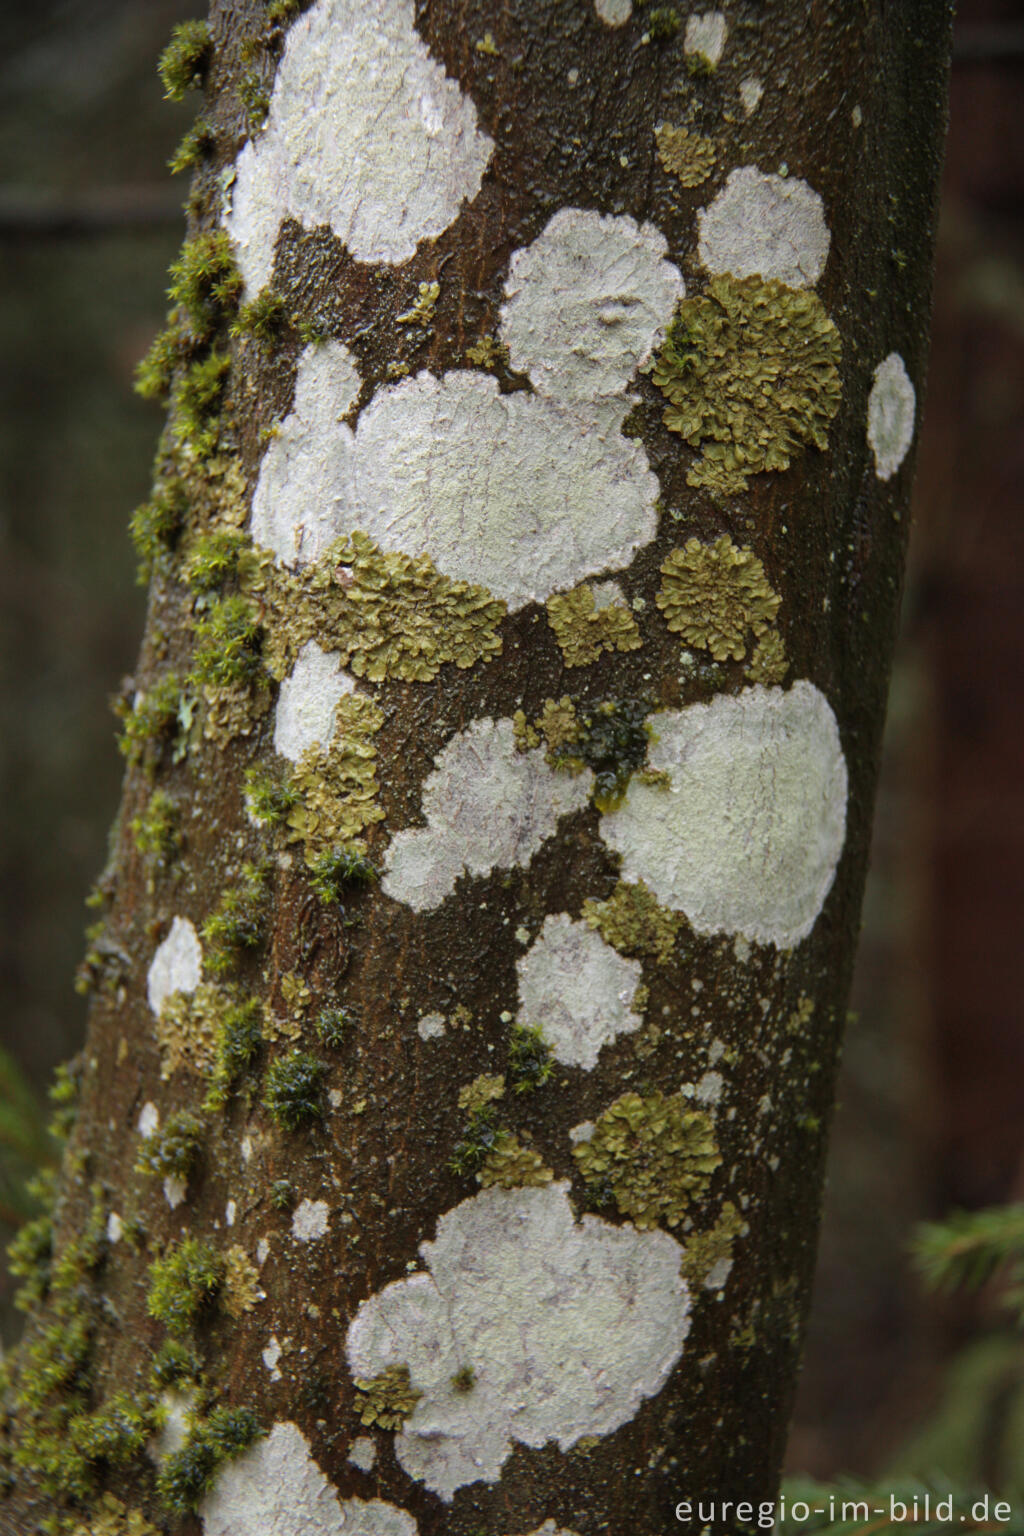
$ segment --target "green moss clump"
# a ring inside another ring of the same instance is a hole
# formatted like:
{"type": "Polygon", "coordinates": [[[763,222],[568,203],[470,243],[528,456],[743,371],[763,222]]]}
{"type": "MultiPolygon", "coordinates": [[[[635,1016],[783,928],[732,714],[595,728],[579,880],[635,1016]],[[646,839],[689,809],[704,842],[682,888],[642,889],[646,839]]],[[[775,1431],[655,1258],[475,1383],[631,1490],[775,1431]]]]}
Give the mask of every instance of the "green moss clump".
{"type": "Polygon", "coordinates": [[[227,318],[236,311],[244,283],[236,263],[230,238],[222,228],[201,233],[186,241],[177,260],[171,266],[168,296],[187,321],[192,338],[197,342],[207,342],[227,318]]]}
{"type": "Polygon", "coordinates": [[[218,1023],[216,1037],[216,1060],[211,1076],[210,1086],[204,1100],[204,1108],[215,1110],[223,1108],[234,1085],[251,1066],[256,1059],[263,1043],[262,1008],[257,998],[226,1005],[218,1023]]]}
{"type": "Polygon", "coordinates": [[[154,571],[165,567],[169,556],[175,549],[185,524],[188,508],[188,499],[183,482],[173,476],[156,489],[148,500],[135,509],[130,520],[129,529],[139,562],[137,577],[140,584],[148,582],[154,571]]]}
{"type": "Polygon", "coordinates": [[[180,853],[182,842],[180,827],[180,807],[165,791],[157,790],[151,795],[144,811],[132,819],[130,826],[136,846],[140,853],[161,868],[168,868],[180,853]]]}
{"type": "Polygon", "coordinates": [[[170,41],[161,54],[158,64],[158,73],[168,99],[181,101],[188,90],[201,88],[212,51],[212,37],[209,24],[202,20],[189,20],[179,24],[173,29],[170,41]]]}
{"type": "Polygon", "coordinates": [[[220,412],[231,364],[230,356],[225,352],[213,349],[205,356],[190,363],[178,380],[173,393],[175,412],[172,430],[177,441],[190,449],[200,458],[210,457],[216,449],[220,433],[220,412]]]}
{"type": "Polygon", "coordinates": [[[661,1220],[674,1227],[683,1219],[691,1200],[702,1196],[721,1161],[710,1116],[703,1111],[691,1110],[681,1093],[668,1097],[658,1091],[644,1098],[632,1091],[621,1096],[600,1116],[590,1139],[573,1147],[573,1154],[582,1175],[599,1200],[614,1198],[620,1212],[642,1230],[656,1226],[661,1220]]]}
{"type": "Polygon", "coordinates": [[[363,853],[355,849],[335,849],[320,856],[310,868],[310,881],[319,899],[326,905],[341,904],[348,888],[375,883],[379,878],[379,872],[373,862],[363,853]]]}
{"type": "Polygon", "coordinates": [[[263,630],[255,604],[241,594],[232,594],[212,601],[195,626],[196,647],[189,679],[198,685],[226,688],[251,685],[262,676],[261,652],[263,640],[263,630]]]}
{"type": "Polygon", "coordinates": [[[708,650],[716,661],[739,660],[745,656],[748,632],[760,637],[776,619],[782,601],[768,581],[763,564],[749,547],[734,545],[729,535],[724,535],[709,546],[692,537],[670,553],[659,569],[663,578],[655,600],[670,630],[681,635],[686,644],[708,650]]]}
{"type": "Polygon", "coordinates": [[[471,1116],[464,1133],[456,1145],[449,1161],[449,1169],[458,1176],[478,1175],[486,1160],[511,1133],[508,1129],[497,1124],[497,1112],[493,1103],[489,1103],[471,1116]]]}
{"type": "Polygon", "coordinates": [[[355,1380],[357,1392],[356,1412],[363,1426],[391,1430],[401,1430],[405,1420],[413,1411],[422,1394],[411,1386],[410,1373],[406,1365],[392,1365],[373,1378],[355,1380]]]}
{"type": "Polygon", "coordinates": [[[599,932],[603,939],[622,954],[629,956],[652,956],[663,963],[671,959],[678,934],[686,926],[683,915],[664,908],[642,880],[632,884],[620,881],[606,900],[600,902],[589,897],[583,904],[582,917],[589,926],[599,932]]]}
{"type": "Polygon", "coordinates": [[[149,1314],[163,1324],[173,1336],[182,1337],[214,1302],[222,1286],[224,1277],[224,1260],[207,1242],[194,1238],[185,1238],[150,1266],[147,1305],[149,1314]]]}
{"type": "Polygon", "coordinates": [[[588,713],[579,715],[580,735],[571,748],[572,757],[581,759],[594,773],[594,803],[602,813],[616,808],[623,800],[631,775],[644,767],[649,740],[649,731],[645,721],[653,706],[645,699],[607,700],[588,713]]]}
{"type": "Polygon", "coordinates": [[[221,975],[234,968],[243,952],[257,948],[263,939],[270,894],[270,867],[267,863],[255,864],[248,862],[242,866],[238,882],[222,890],[217,909],[202,923],[201,934],[204,944],[204,964],[211,975],[221,975]]]}
{"type": "Polygon", "coordinates": [[[214,131],[208,120],[203,116],[198,116],[186,132],[181,141],[168,161],[168,168],[171,174],[179,174],[194,167],[210,154],[216,143],[214,131]]]}
{"type": "Polygon", "coordinates": [[[322,1117],[321,1087],[325,1071],[324,1065],[315,1058],[297,1049],[273,1061],[267,1073],[263,1102],[278,1125],[292,1132],[322,1117]]]}
{"type": "Polygon", "coordinates": [[[194,1423],[184,1446],[164,1459],[157,1480],[158,1496],[169,1512],[180,1517],[195,1512],[205,1493],[211,1488],[218,1468],[224,1461],[239,1456],[263,1433],[256,1417],[249,1409],[218,1406],[205,1418],[194,1423]]]}
{"type": "Polygon", "coordinates": [[[174,673],[166,673],[148,688],[137,692],[131,705],[121,709],[123,724],[118,741],[119,749],[131,765],[138,765],[158,752],[161,747],[175,741],[184,725],[185,700],[179,679],[174,673]]]}
{"type": "Polygon", "coordinates": [[[288,780],[275,775],[269,770],[259,765],[255,765],[246,770],[244,782],[246,809],[251,818],[267,827],[277,826],[284,822],[300,800],[300,793],[288,780]]]}
{"type": "Polygon", "coordinates": [[[840,403],[840,336],[817,295],[810,290],[793,290],[775,280],[713,276],[704,294],[682,300],[652,371],[653,380],[669,400],[663,419],[668,427],[703,455],[687,474],[688,484],[727,494],[746,490],[752,474],[785,469],[808,446],[826,449],[829,425],[840,403]]]}
{"type": "Polygon", "coordinates": [[[296,1192],[292,1183],[286,1179],[275,1180],[270,1189],[270,1198],[274,1209],[280,1212],[288,1212],[294,1208],[296,1201],[296,1192]]]}
{"type": "Polygon", "coordinates": [[[193,1170],[198,1159],[204,1131],[203,1121],[188,1111],[180,1111],[170,1116],[162,1126],[142,1142],[135,1164],[136,1171],[161,1178],[172,1177],[186,1181],[193,1170]]]}
{"type": "Polygon", "coordinates": [[[238,85],[238,96],[244,110],[247,126],[251,134],[255,132],[263,125],[269,111],[270,103],[270,92],[262,74],[257,70],[251,70],[242,77],[238,85]]]}
{"type": "Polygon", "coordinates": [[[169,399],[175,374],[187,359],[188,353],[186,339],[179,324],[172,319],[156,336],[135,370],[134,387],[136,393],[143,399],[165,403],[169,399]]]}
{"type": "Polygon", "coordinates": [[[196,1351],[182,1340],[167,1337],[156,1352],[150,1370],[150,1381],[156,1389],[167,1389],[198,1381],[202,1371],[202,1362],[196,1351]]]}
{"type": "Polygon", "coordinates": [[[55,1169],[46,1169],[33,1177],[28,1183],[27,1192],[31,1200],[41,1207],[40,1213],[22,1224],[8,1247],[8,1267],[11,1274],[22,1282],[15,1296],[15,1304],[21,1311],[31,1311],[44,1300],[49,1293],[53,1276],[54,1231],[53,1216],[56,1199],[55,1169]]]}
{"type": "Polygon", "coordinates": [[[530,1026],[514,1024],[510,1036],[508,1066],[508,1075],[514,1091],[519,1094],[533,1091],[549,1080],[553,1071],[551,1048],[545,1040],[540,1026],[530,1026]]]}
{"type": "Polygon", "coordinates": [[[302,8],[301,0],[269,0],[267,8],[267,17],[269,22],[274,25],[286,25],[296,18],[301,12],[302,8]]]}
{"type": "Polygon", "coordinates": [[[328,1049],[340,1049],[356,1021],[353,1012],[343,1007],[335,1006],[321,1009],[316,1020],[316,1032],[321,1041],[328,1049]]]}
{"type": "Polygon", "coordinates": [[[675,37],[681,28],[682,22],[678,12],[672,7],[656,7],[650,11],[647,20],[646,30],[651,39],[655,41],[670,41],[675,37]]]}
{"type": "Polygon", "coordinates": [[[182,575],[185,582],[194,593],[205,595],[217,591],[236,575],[248,547],[248,542],[244,534],[234,529],[216,528],[200,535],[188,548],[184,560],[182,575]]]}
{"type": "Polygon", "coordinates": [[[77,1064],[59,1064],[55,1071],[54,1080],[48,1090],[48,1098],[55,1107],[47,1129],[54,1138],[64,1142],[69,1136],[77,1120],[80,1080],[77,1064]]]}
{"type": "Polygon", "coordinates": [[[103,1462],[107,1467],[120,1468],[126,1466],[143,1451],[155,1429],[155,1404],[150,1397],[137,1397],[123,1390],[115,1394],[98,1409],[72,1418],[68,1427],[69,1439],[74,1447],[88,1463],[103,1462]]]}
{"type": "Polygon", "coordinates": [[[276,341],[289,324],[288,302],[281,293],[268,287],[263,289],[250,301],[241,308],[231,328],[231,335],[239,337],[252,337],[267,344],[276,341]]]}

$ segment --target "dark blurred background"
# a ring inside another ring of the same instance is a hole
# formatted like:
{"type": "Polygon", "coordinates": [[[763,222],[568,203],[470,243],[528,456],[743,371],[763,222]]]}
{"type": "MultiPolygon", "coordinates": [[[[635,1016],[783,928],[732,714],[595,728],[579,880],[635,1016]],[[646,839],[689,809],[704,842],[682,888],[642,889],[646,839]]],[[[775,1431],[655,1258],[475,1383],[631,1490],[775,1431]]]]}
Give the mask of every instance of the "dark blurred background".
{"type": "MultiPolygon", "coordinates": [[[[821,1475],[940,1468],[949,1475],[1024,1490],[1024,1359],[990,1292],[940,1301],[925,1295],[907,1257],[908,1236],[919,1219],[1024,1198],[1024,709],[1024,16],[1015,0],[962,0],[959,9],[927,405],[918,466],[911,562],[836,1130],[820,1267],[790,1457],[791,1469],[821,1475]]],[[[164,168],[194,109],[165,102],[153,66],[173,24],[206,8],[176,0],[5,0],[0,20],[0,1047],[42,1094],[55,1065],[80,1048],[86,1010],[71,985],[83,949],[84,897],[101,868],[122,774],[107,702],[133,664],[145,610],[125,523],[145,494],[160,415],[131,394],[132,369],[163,319],[166,270],[181,240],[184,185],[174,186],[164,168]]],[[[11,1065],[0,1062],[0,1167],[18,1162],[19,1119],[30,1115],[11,1065]]],[[[0,1174],[0,1227],[18,1216],[18,1189],[0,1174]]],[[[11,1334],[10,1283],[0,1280],[0,1321],[11,1334]]]]}

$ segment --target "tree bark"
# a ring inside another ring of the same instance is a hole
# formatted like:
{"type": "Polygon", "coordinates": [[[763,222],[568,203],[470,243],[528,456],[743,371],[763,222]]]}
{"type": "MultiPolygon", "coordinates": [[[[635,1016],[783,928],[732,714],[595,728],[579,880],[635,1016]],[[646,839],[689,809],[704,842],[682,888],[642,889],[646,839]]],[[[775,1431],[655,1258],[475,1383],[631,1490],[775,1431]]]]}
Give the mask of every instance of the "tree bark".
{"type": "Polygon", "coordinates": [[[86,1052],[59,1090],[68,1142],[51,1209],[19,1244],[29,1326],[11,1375],[7,1528],[127,1529],[130,1510],[164,1532],[447,1531],[455,1535],[752,1528],[734,1501],[772,1499],[781,1459],[813,1262],[827,1127],[864,872],[923,384],[950,20],[945,5],[750,4],[697,16],[615,0],[447,0],[217,4],[209,31],[183,34],[164,67],[169,91],[204,80],[207,100],[170,327],[144,372],[171,397],[152,501],[135,518],[152,592],[137,680],[124,699],[125,795],[84,976],[96,988],[86,1052]]]}

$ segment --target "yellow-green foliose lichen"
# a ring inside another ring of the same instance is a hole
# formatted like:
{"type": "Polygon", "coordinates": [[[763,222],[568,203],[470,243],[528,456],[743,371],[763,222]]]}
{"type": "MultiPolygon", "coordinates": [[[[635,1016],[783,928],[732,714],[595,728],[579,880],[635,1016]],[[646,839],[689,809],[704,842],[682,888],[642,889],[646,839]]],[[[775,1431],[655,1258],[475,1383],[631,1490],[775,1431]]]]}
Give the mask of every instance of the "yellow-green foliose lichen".
{"type": "Polygon", "coordinates": [[[371,697],[354,692],[340,699],[336,707],[334,736],[326,747],[317,743],[307,749],[290,775],[289,785],[298,798],[287,814],[286,823],[290,840],[304,842],[307,865],[314,867],[322,857],[342,848],[363,852],[362,834],[384,817],[378,798],[376,735],[384,721],[382,711],[371,697]]]}
{"type": "Polygon", "coordinates": [[[653,380],[669,400],[663,421],[703,455],[687,474],[688,484],[727,494],[745,490],[752,474],[785,469],[808,446],[826,449],[829,425],[838,409],[842,387],[838,368],[842,342],[818,295],[754,277],[738,279],[726,274],[712,277],[704,294],[682,300],[652,371],[653,380]]]}
{"type": "Polygon", "coordinates": [[[572,1153],[586,1182],[600,1199],[613,1198],[622,1214],[631,1218],[639,1229],[652,1228],[662,1221],[671,1227],[680,1224],[691,1201],[700,1198],[708,1188],[711,1175],[721,1163],[710,1116],[703,1111],[690,1109],[682,1094],[666,1096],[658,1090],[645,1098],[633,1091],[620,1096],[598,1119],[591,1137],[575,1146],[572,1153]]]}
{"type": "Polygon", "coordinates": [[[706,1231],[688,1234],[681,1270],[692,1290],[702,1286],[713,1274],[717,1267],[727,1264],[731,1258],[734,1240],[744,1232],[744,1220],[731,1201],[725,1201],[713,1227],[706,1231]]]}
{"type": "Polygon", "coordinates": [[[663,168],[678,179],[683,186],[689,188],[698,186],[707,179],[714,167],[716,159],[716,150],[713,141],[681,126],[664,123],[655,128],[658,158],[663,168]]]}
{"type": "Polygon", "coordinates": [[[499,1074],[493,1075],[484,1074],[477,1077],[460,1089],[458,1097],[459,1107],[473,1116],[479,1115],[488,1104],[504,1097],[506,1085],[504,1076],[499,1074]]]}
{"type": "Polygon", "coordinates": [[[411,1414],[422,1394],[411,1387],[409,1368],[403,1365],[392,1365],[373,1378],[355,1380],[357,1390],[356,1413],[364,1426],[392,1430],[401,1430],[406,1418],[411,1414]]]}
{"type": "Polygon", "coordinates": [[[155,1023],[155,1034],[162,1061],[161,1075],[165,1080],[181,1068],[204,1077],[214,1072],[218,1061],[218,1040],[225,1009],[229,1001],[228,993],[213,983],[201,983],[191,995],[181,991],[171,994],[163,1003],[155,1023]]]}
{"type": "Polygon", "coordinates": [[[587,924],[598,931],[603,939],[620,953],[629,956],[652,956],[663,963],[671,959],[677,936],[686,926],[684,915],[663,908],[642,880],[634,884],[620,881],[606,900],[599,901],[589,897],[583,904],[582,917],[587,924]]]}
{"type": "Polygon", "coordinates": [[[502,651],[498,627],[507,609],[483,588],[441,576],[428,557],[381,551],[369,538],[358,532],[338,542],[324,559],[299,572],[284,571],[265,559],[258,584],[263,586],[268,633],[264,655],[272,675],[282,679],[307,641],[315,638],[322,648],[338,653],[340,663],[357,675],[376,682],[390,677],[410,681],[431,681],[446,662],[465,669],[502,651]]]}
{"type": "Polygon", "coordinates": [[[670,630],[681,635],[686,644],[710,651],[715,660],[740,659],[745,655],[748,632],[761,636],[776,617],[782,600],[769,583],[762,563],[748,546],[735,546],[728,535],[724,535],[708,546],[694,537],[670,553],[660,568],[663,580],[655,599],[670,630]]]}
{"type": "Polygon", "coordinates": [[[758,639],[744,675],[751,683],[769,686],[781,684],[788,673],[790,666],[782,636],[776,628],[769,628],[758,639]]]}
{"type": "Polygon", "coordinates": [[[590,665],[605,651],[627,652],[639,648],[641,641],[637,626],[629,609],[622,602],[599,603],[600,593],[586,582],[568,592],[549,597],[546,605],[549,621],[568,667],[590,665]]]}
{"type": "Polygon", "coordinates": [[[542,1186],[551,1183],[554,1177],[553,1171],[545,1165],[542,1157],[532,1148],[524,1147],[514,1133],[504,1132],[499,1135],[496,1145],[486,1156],[477,1174],[478,1181],[483,1188],[495,1186],[507,1189],[528,1186],[542,1186]]]}

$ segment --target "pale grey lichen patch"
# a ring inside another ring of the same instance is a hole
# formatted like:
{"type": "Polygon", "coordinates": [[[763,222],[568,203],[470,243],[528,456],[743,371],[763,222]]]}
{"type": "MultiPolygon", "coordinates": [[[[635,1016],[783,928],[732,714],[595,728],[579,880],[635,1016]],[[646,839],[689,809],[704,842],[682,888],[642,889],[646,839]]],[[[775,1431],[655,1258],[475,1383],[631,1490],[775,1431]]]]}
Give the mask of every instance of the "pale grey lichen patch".
{"type": "Polygon", "coordinates": [[[823,273],[831,241],[820,196],[801,178],[766,174],[749,165],[734,169],[712,204],[698,212],[700,260],[711,274],[729,273],[738,278],[759,275],[765,279],[775,279],[794,288],[813,286],[823,273]]]}
{"type": "Polygon", "coordinates": [[[222,1463],[213,1488],[198,1506],[205,1536],[320,1536],[416,1536],[417,1525],[412,1516],[395,1505],[378,1500],[341,1499],[312,1456],[304,1435],[294,1423],[276,1423],[270,1433],[237,1458],[222,1463]]]}
{"type": "Polygon", "coordinates": [[[615,27],[623,25],[630,17],[632,13],[632,0],[594,0],[597,17],[608,26],[615,27]]]}
{"type": "Polygon", "coordinates": [[[515,369],[528,373],[537,393],[563,402],[580,404],[622,394],[637,368],[647,362],[662,338],[685,288],[678,269],[666,260],[667,240],[653,224],[638,224],[629,216],[612,216],[575,208],[562,208],[529,246],[517,250],[511,257],[499,330],[515,369]]]}
{"type": "Polygon", "coordinates": [[[114,1246],[122,1239],[124,1230],[123,1222],[119,1213],[111,1211],[108,1216],[106,1227],[106,1236],[109,1243],[114,1246]]]}
{"type": "Polygon", "coordinates": [[[517,962],[519,1001],[518,1021],[525,1026],[539,1026],[556,1061],[590,1070],[596,1066],[601,1047],[624,1033],[634,1032],[643,1021],[639,1013],[631,1010],[642,979],[641,962],[624,958],[585,922],[573,920],[565,913],[547,916],[536,942],[517,962]]]}
{"type": "Polygon", "coordinates": [[[576,1533],[563,1528],[558,1527],[553,1519],[549,1519],[534,1531],[528,1534],[531,1536],[576,1536],[576,1533]]]}
{"type": "Polygon", "coordinates": [[[252,505],[251,532],[254,543],[273,551],[283,564],[309,564],[323,557],[337,537],[351,498],[355,433],[343,420],[357,402],[361,385],[355,359],[343,342],[333,341],[307,347],[299,359],[292,410],[274,432],[262,460],[252,505]]]}
{"type": "Polygon", "coordinates": [[[445,745],[423,787],[421,807],[427,826],[398,832],[389,847],[382,887],[386,894],[420,912],[440,906],[463,873],[477,876],[527,863],[547,839],[555,833],[560,817],[586,807],[594,779],[589,770],[575,777],[553,771],[547,763],[543,747],[522,753],[517,749],[513,721],[484,718],[474,722],[445,745]]]}
{"type": "Polygon", "coordinates": [[[748,118],[756,111],[763,97],[764,89],[762,81],[753,75],[745,78],[740,82],[739,89],[740,100],[745,114],[748,118]]]}
{"type": "Polygon", "coordinates": [[[292,1235],[295,1240],[305,1243],[322,1238],[327,1235],[329,1228],[329,1208],[326,1201],[303,1199],[294,1211],[292,1218],[292,1235]]]}
{"type": "Polygon", "coordinates": [[[374,1441],[366,1436],[359,1436],[352,1443],[349,1450],[348,1461],[364,1472],[371,1471],[377,1460],[377,1450],[374,1441]]]}
{"type": "Polygon", "coordinates": [[[425,1041],[442,1037],[446,1031],[446,1025],[444,1017],[439,1013],[433,1013],[422,1016],[418,1021],[417,1031],[421,1039],[425,1041]]]}
{"type": "Polygon", "coordinates": [[[439,235],[456,219],[464,200],[476,196],[492,152],[492,141],[478,130],[475,106],[432,57],[416,29],[413,0],[320,0],[291,25],[277,73],[265,128],[239,155],[226,227],[237,247],[238,262],[249,291],[254,294],[271,280],[276,239],[284,219],[291,217],[310,230],[327,224],[360,262],[398,264],[413,255],[420,240],[439,235]]]}
{"type": "Polygon", "coordinates": [[[176,993],[191,995],[201,983],[202,953],[200,942],[194,926],[189,919],[175,916],[169,933],[156,950],[149,968],[147,978],[147,995],[150,1008],[158,1017],[165,1002],[176,993]]]}
{"type": "Polygon", "coordinates": [[[684,51],[690,55],[699,55],[711,65],[716,67],[722,56],[727,34],[727,23],[723,13],[717,10],[692,15],[688,18],[684,38],[684,51]]]}
{"type": "Polygon", "coordinates": [[[900,354],[892,352],[875,368],[867,412],[867,437],[874,456],[876,476],[883,481],[889,480],[898,470],[910,447],[915,430],[916,393],[900,354]]]}
{"type": "Polygon", "coordinates": [[[323,652],[314,640],[309,640],[301,650],[291,673],[282,681],[275,714],[274,750],[296,764],[310,747],[328,745],[334,733],[336,709],[340,699],[355,690],[355,680],[341,668],[336,654],[323,652]]]}
{"type": "Polygon", "coordinates": [[[380,389],[361,413],[355,430],[342,421],[358,393],[358,379],[346,349],[307,349],[299,361],[295,405],[266,452],[254,498],[252,537],[285,563],[308,563],[325,556],[332,541],[361,532],[385,550],[428,557],[443,576],[480,585],[515,609],[576,585],[588,576],[627,565],[656,532],[658,484],[641,443],[620,430],[631,404],[625,387],[662,337],[683,291],[682,277],[665,258],[667,242],[651,224],[569,208],[555,215],[535,242],[512,255],[500,328],[515,368],[530,371],[536,392],[501,393],[497,379],[484,371],[454,370],[439,378],[426,371],[380,389]]]}
{"type": "Polygon", "coordinates": [[[543,1187],[486,1190],[442,1216],[435,1241],[420,1245],[428,1270],[389,1285],[360,1305],[347,1336],[348,1363],[354,1378],[374,1378],[390,1367],[407,1366],[412,1387],[421,1394],[394,1443],[403,1469],[447,1501],[465,1484],[496,1481],[515,1441],[536,1448],[554,1440],[564,1452],[586,1436],[604,1436],[633,1418],[644,1400],[660,1391],[681,1354],[689,1325],[689,1293],[680,1273],[681,1247],[663,1231],[638,1232],[631,1225],[615,1226],[589,1214],[577,1224],[568,1197],[567,1181],[543,1187]],[[473,1388],[460,1391],[453,1379],[472,1371],[473,1388]]]}
{"type": "Polygon", "coordinates": [[[664,905],[684,913],[698,934],[727,933],[786,949],[809,934],[831,886],[845,837],[847,773],[834,714],[823,694],[805,680],[790,689],[752,687],[739,694],[650,716],[649,766],[668,775],[668,790],[632,779],[623,806],[601,818],[601,835],[622,857],[623,879],[644,881],[664,905]]]}
{"type": "Polygon", "coordinates": [[[160,1117],[158,1107],[151,1101],[147,1101],[143,1106],[138,1118],[137,1125],[138,1134],[144,1139],[149,1139],[159,1127],[160,1117]]]}
{"type": "Polygon", "coordinates": [[[641,444],[620,432],[629,404],[625,398],[573,408],[523,391],[503,395],[495,378],[479,372],[455,371],[439,379],[425,372],[381,391],[364,410],[358,423],[355,498],[349,518],[382,547],[417,555],[425,552],[444,575],[481,585],[514,608],[542,599],[599,571],[629,564],[637,550],[655,537],[658,483],[641,444]]]}

